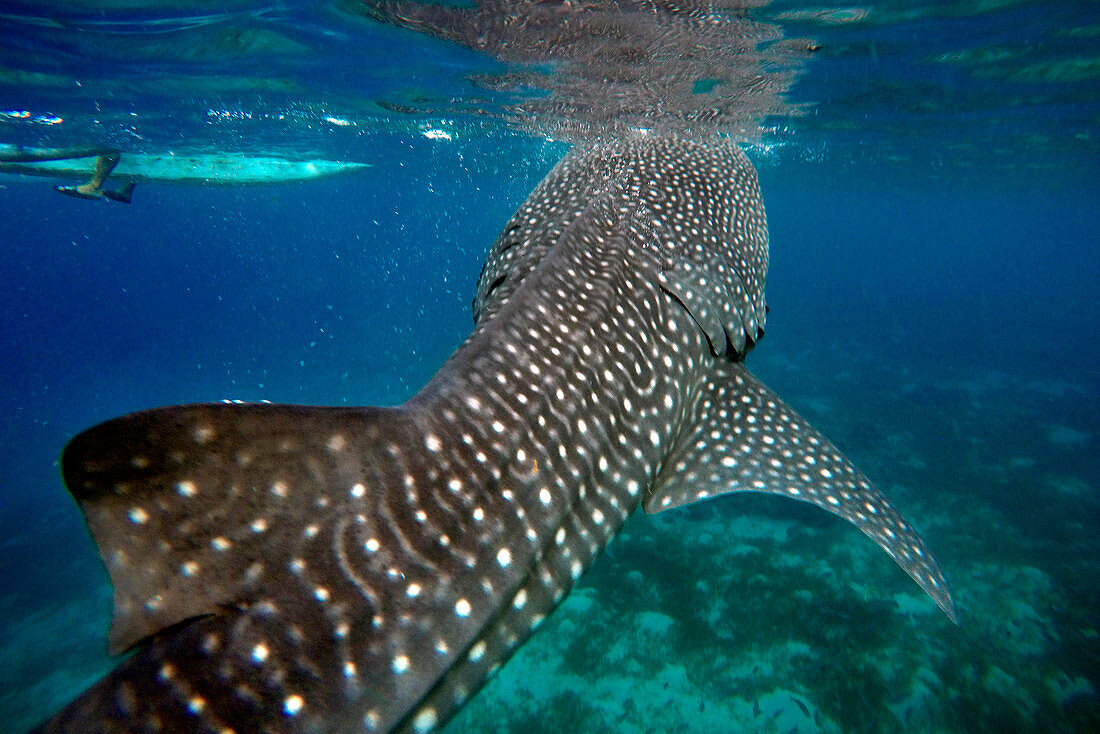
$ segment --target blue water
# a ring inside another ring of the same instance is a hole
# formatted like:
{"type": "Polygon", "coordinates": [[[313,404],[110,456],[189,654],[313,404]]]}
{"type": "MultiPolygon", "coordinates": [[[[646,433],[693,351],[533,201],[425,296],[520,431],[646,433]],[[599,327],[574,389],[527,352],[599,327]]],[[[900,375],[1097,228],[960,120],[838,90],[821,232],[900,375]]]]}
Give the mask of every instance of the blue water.
{"type": "MultiPolygon", "coordinates": [[[[951,626],[869,540],[825,514],[774,498],[732,497],[665,516],[634,518],[565,604],[453,723],[453,732],[714,730],[720,722],[750,722],[762,731],[1093,731],[1100,729],[1100,312],[1099,155],[1100,15],[1091,3],[1023,3],[970,10],[881,2],[858,24],[796,14],[793,2],[762,9],[759,16],[821,43],[788,97],[818,111],[766,118],[766,136],[748,148],[760,171],[771,235],[768,331],[748,365],[841,447],[906,512],[936,552],[958,597],[962,626],[951,626]]],[[[0,21],[0,110],[30,112],[0,118],[0,141],[27,145],[108,144],[129,150],[208,149],[295,154],[370,162],[366,173],[263,189],[138,185],[131,206],[60,197],[47,179],[0,176],[0,714],[0,728],[18,731],[42,719],[112,667],[104,646],[111,605],[108,581],[79,513],[60,481],[57,459],[68,438],[99,421],[150,406],[229,399],[326,404],[397,404],[425,382],[472,328],[471,299],[483,258],[501,226],[567,147],[481,114],[380,114],[367,100],[414,100],[426,107],[470,93],[460,80],[500,65],[437,40],[303,7],[237,3],[225,19],[166,33],[149,19],[183,17],[173,9],[78,13],[81,23],[43,25],[44,6],[17,3],[0,21]],[[226,24],[277,30],[316,51],[316,59],[224,45],[226,24]],[[229,78],[309,80],[301,89],[231,85],[229,78]],[[89,76],[79,92],[54,82],[89,76]],[[177,79],[169,92],[150,83],[160,75],[177,79]]]]}

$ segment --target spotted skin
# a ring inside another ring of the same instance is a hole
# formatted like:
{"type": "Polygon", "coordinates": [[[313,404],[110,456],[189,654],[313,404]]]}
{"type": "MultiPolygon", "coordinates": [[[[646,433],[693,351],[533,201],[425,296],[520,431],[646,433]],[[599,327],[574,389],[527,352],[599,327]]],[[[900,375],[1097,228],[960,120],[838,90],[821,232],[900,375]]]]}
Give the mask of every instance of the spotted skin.
{"type": "Polygon", "coordinates": [[[270,405],[199,405],[158,409],[109,421],[74,438],[63,458],[64,479],[86,515],[116,587],[111,649],[137,653],[44,726],[49,732],[429,732],[448,719],[551,611],[640,503],[650,513],[730,491],[769,491],[813,502],[854,522],[892,555],[954,620],[954,606],[938,566],[911,527],[837,450],[747,372],[742,359],[763,332],[767,231],[754,170],[735,144],[638,137],[572,151],[533,192],[494,244],[478,284],[475,331],[423,389],[401,408],[318,408],[270,405]]]}

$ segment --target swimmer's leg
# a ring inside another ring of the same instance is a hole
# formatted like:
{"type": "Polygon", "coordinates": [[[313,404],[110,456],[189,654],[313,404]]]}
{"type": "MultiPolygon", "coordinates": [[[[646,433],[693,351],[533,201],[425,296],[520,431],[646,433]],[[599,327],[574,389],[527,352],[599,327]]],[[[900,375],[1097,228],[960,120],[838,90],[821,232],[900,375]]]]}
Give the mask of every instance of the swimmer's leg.
{"type": "Polygon", "coordinates": [[[103,183],[117,165],[121,157],[120,153],[113,151],[97,156],[92,178],[86,183],[76,186],[59,186],[54,188],[61,193],[79,198],[92,199],[106,198],[125,203],[130,203],[133,186],[132,182],[117,190],[106,190],[101,187],[103,183]]]}
{"type": "Polygon", "coordinates": [[[120,154],[116,152],[101,154],[97,157],[93,176],[88,182],[77,187],[83,194],[97,195],[99,194],[103,183],[116,166],[120,159],[120,154]]]}

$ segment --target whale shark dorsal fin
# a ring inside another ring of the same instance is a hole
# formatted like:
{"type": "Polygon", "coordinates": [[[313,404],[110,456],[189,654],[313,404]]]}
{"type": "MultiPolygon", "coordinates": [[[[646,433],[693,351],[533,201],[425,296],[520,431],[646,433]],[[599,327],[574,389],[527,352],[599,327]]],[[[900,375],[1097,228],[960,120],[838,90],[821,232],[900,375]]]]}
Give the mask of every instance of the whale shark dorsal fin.
{"type": "Polygon", "coordinates": [[[682,434],[642,505],[648,513],[658,512],[730,492],[753,491],[778,494],[815,504],[851,522],[882,548],[918,583],[953,621],[959,621],[947,584],[930,550],[906,520],[868,480],[827,439],[790,408],[739,363],[721,364],[696,405],[691,427],[682,434]]]}

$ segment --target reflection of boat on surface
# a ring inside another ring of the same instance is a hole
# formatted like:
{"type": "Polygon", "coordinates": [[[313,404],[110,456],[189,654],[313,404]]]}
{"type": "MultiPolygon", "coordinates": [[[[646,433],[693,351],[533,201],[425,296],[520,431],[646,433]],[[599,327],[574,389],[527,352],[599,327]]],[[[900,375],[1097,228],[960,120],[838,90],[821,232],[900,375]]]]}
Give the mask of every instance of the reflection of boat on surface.
{"type": "MultiPolygon", "coordinates": [[[[371,166],[366,163],[324,160],[293,160],[280,157],[224,153],[194,154],[172,154],[123,153],[110,174],[111,180],[123,184],[147,182],[176,184],[229,185],[257,185],[296,182],[362,170],[371,166]]],[[[98,157],[118,153],[107,149],[73,148],[29,148],[20,146],[0,145],[0,172],[68,179],[85,180],[92,177],[98,157]]]]}

